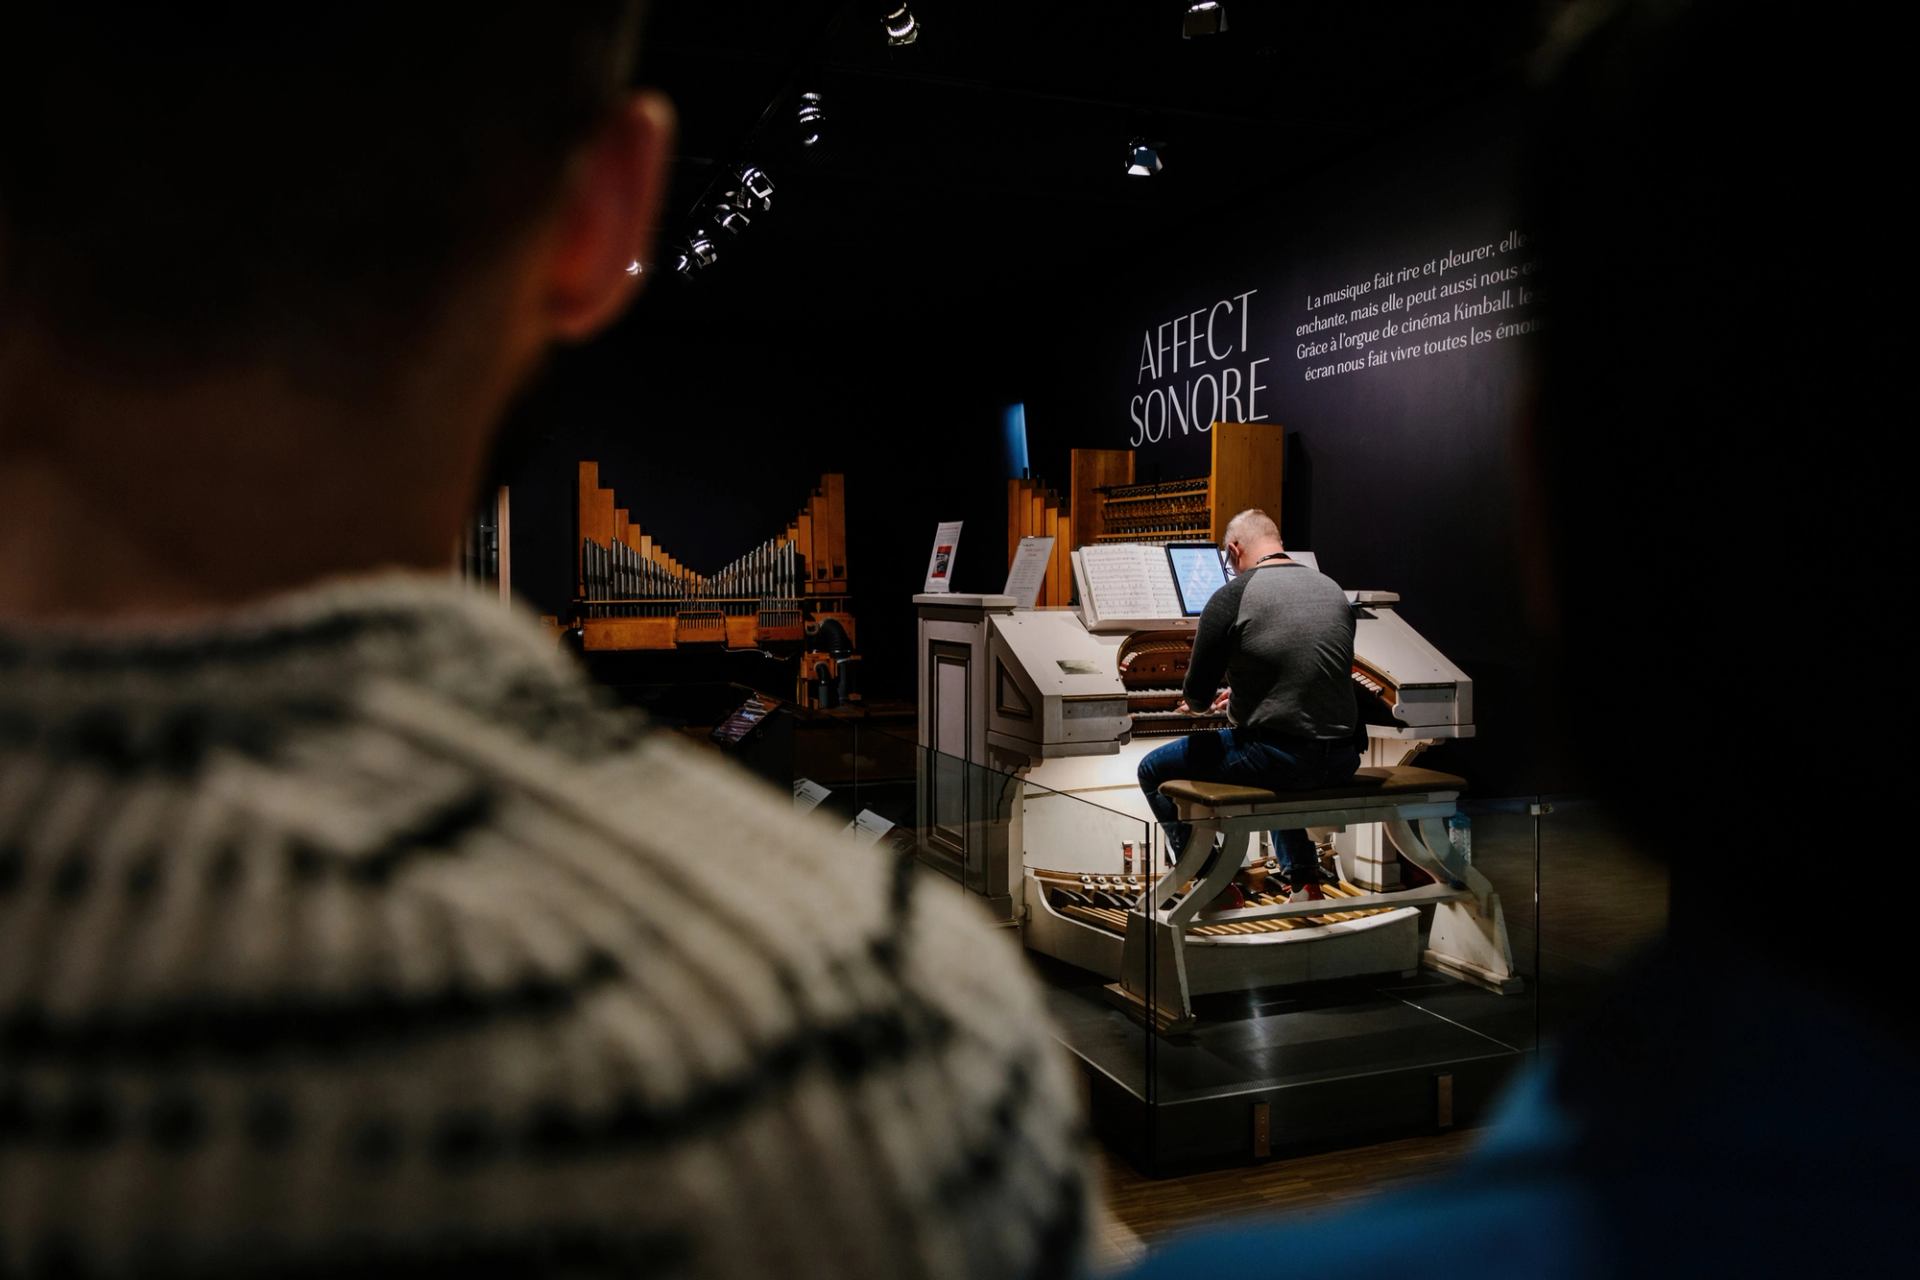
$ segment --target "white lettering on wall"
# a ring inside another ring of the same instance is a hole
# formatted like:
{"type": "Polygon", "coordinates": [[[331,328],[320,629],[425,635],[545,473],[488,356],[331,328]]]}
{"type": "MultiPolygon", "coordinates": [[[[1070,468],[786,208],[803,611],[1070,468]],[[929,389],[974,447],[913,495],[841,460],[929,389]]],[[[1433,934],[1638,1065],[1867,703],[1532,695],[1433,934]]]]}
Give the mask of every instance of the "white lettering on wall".
{"type": "Polygon", "coordinates": [[[1215,421],[1262,421],[1268,416],[1259,409],[1259,393],[1268,389],[1259,379],[1259,367],[1271,357],[1250,358],[1251,300],[1259,289],[1249,289],[1162,322],[1144,332],[1135,387],[1145,387],[1129,400],[1132,448],[1172,438],[1176,426],[1180,436],[1208,432],[1215,421]]]}

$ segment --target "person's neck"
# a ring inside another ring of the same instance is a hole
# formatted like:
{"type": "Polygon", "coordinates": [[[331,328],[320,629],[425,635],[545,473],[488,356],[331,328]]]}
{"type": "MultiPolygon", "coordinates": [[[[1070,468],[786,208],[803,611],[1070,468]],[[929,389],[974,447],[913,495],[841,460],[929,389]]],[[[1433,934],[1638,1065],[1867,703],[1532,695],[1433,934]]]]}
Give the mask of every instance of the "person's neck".
{"type": "Polygon", "coordinates": [[[463,426],[456,416],[473,405],[440,406],[449,421],[421,423],[392,414],[360,413],[255,382],[134,397],[84,387],[55,406],[46,398],[9,394],[0,408],[0,621],[76,621],[103,626],[215,611],[333,577],[385,567],[446,567],[480,475],[485,429],[463,426]]]}

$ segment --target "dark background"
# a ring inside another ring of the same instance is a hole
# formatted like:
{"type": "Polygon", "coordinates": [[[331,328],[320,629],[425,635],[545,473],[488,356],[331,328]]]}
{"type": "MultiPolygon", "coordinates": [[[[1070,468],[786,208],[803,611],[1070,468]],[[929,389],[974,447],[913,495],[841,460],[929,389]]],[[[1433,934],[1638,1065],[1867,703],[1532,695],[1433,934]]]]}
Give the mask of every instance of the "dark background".
{"type": "MultiPolygon", "coordinates": [[[[914,46],[887,48],[871,4],[656,4],[641,75],[673,96],[683,121],[666,222],[646,293],[626,319],[592,345],[560,353],[514,417],[498,470],[513,487],[514,585],[540,612],[566,614],[571,590],[575,464],[590,458],[640,525],[683,562],[707,571],[785,529],[825,470],[847,473],[848,561],[870,696],[912,698],[913,606],[937,521],[965,520],[954,589],[997,590],[1005,574],[1005,406],[1025,403],[1033,474],[1064,487],[1069,447],[1125,445],[1143,329],[1223,295],[1258,287],[1254,353],[1270,355],[1262,407],[1292,434],[1282,526],[1345,586],[1401,591],[1407,618],[1475,678],[1480,737],[1435,762],[1467,772],[1483,795],[1553,789],[1532,747],[1533,674],[1518,605],[1508,433],[1522,395],[1525,339],[1316,384],[1301,383],[1293,345],[1305,294],[1518,226],[1513,166],[1525,123],[1517,91],[1548,10],[1534,3],[1286,5],[1231,2],[1225,35],[1181,40],[1182,3],[913,3],[924,33],[914,46]],[[735,239],[714,231],[721,258],[689,280],[671,271],[671,252],[736,165],[750,161],[774,177],[774,205],[735,239]],[[824,95],[827,138],[814,150],[798,146],[791,113],[803,88],[824,95]],[[1126,142],[1136,135],[1163,143],[1164,171],[1148,180],[1125,176],[1126,142]]],[[[1142,476],[1201,473],[1205,439],[1143,449],[1142,476]]]]}

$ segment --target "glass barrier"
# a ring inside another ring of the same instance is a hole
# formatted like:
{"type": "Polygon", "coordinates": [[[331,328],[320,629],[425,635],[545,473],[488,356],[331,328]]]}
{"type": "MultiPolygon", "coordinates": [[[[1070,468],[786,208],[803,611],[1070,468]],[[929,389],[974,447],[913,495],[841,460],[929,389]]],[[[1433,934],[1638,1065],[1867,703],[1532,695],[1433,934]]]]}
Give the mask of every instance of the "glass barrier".
{"type": "Polygon", "coordinates": [[[977,902],[1022,945],[1061,1040],[1087,1080],[1090,1119],[1099,1140],[1147,1174],[1168,1174],[1471,1126],[1488,1117],[1496,1095],[1552,1029],[1562,985],[1571,1010],[1590,988],[1585,972],[1612,962],[1614,934],[1583,941],[1597,907],[1541,916],[1542,867],[1568,884],[1609,878],[1617,856],[1577,802],[1485,797],[1441,785],[1410,794],[1305,802],[1296,810],[1330,876],[1317,897],[1287,896],[1274,875],[1271,817],[1227,820],[1176,869],[1169,840],[1146,806],[1136,775],[1139,758],[1162,740],[1143,739],[1106,754],[1047,759],[1003,770],[922,747],[905,734],[855,718],[796,715],[785,772],[798,808],[819,810],[858,839],[890,848],[977,902]],[[1546,823],[1549,814],[1565,823],[1563,852],[1546,823]]]}

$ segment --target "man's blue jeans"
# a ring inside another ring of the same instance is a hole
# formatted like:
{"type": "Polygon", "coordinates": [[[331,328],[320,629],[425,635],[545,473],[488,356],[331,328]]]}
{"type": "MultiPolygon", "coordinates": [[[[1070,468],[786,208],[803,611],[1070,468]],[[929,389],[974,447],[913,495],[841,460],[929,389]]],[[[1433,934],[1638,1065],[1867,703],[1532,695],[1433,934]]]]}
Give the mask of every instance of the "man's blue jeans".
{"type": "MultiPolygon", "coordinates": [[[[1341,785],[1352,777],[1361,759],[1351,739],[1303,739],[1258,734],[1236,728],[1193,733],[1171,741],[1146,755],[1138,767],[1138,779],[1152,810],[1164,827],[1176,861],[1191,833],[1191,825],[1176,821],[1175,802],[1159,795],[1160,784],[1173,779],[1229,783],[1275,790],[1307,790],[1341,785]]],[[[1282,874],[1295,883],[1297,873],[1317,868],[1313,843],[1304,829],[1273,830],[1272,835],[1282,874]]]]}

